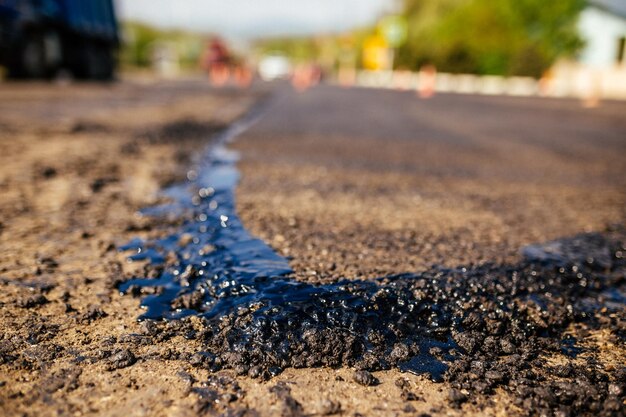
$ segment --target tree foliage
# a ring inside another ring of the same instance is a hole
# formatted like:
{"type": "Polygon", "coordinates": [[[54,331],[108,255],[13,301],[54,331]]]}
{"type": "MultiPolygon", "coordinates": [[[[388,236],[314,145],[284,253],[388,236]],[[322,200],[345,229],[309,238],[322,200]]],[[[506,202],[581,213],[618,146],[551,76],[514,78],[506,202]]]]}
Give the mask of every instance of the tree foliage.
{"type": "Polygon", "coordinates": [[[204,36],[196,33],[179,30],[164,30],[139,22],[127,21],[122,24],[123,34],[122,48],[120,56],[122,64],[129,67],[147,67],[151,65],[153,49],[158,43],[168,43],[174,46],[178,55],[179,64],[183,67],[195,67],[198,63],[198,58],[204,45],[204,36]]]}
{"type": "Polygon", "coordinates": [[[313,37],[281,37],[277,38],[264,39],[257,41],[257,48],[261,54],[275,53],[279,53],[289,57],[294,63],[305,62],[317,59],[320,54],[320,45],[313,37]]]}
{"type": "Polygon", "coordinates": [[[397,65],[409,68],[418,68],[427,63],[433,63],[440,71],[488,74],[539,76],[560,57],[574,54],[583,45],[576,27],[578,16],[585,4],[584,0],[560,0],[556,1],[534,0],[405,0],[404,9],[409,25],[408,41],[398,50],[397,65]]]}

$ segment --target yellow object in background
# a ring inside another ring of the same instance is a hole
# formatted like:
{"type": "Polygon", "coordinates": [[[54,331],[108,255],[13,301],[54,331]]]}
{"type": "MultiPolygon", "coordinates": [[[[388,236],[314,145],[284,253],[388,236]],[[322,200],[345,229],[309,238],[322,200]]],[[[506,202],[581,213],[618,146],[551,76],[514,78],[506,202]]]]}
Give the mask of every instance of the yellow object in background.
{"type": "Polygon", "coordinates": [[[389,69],[391,62],[391,56],[389,47],[384,37],[377,35],[372,35],[366,39],[363,45],[363,68],[370,70],[380,70],[389,69]]]}

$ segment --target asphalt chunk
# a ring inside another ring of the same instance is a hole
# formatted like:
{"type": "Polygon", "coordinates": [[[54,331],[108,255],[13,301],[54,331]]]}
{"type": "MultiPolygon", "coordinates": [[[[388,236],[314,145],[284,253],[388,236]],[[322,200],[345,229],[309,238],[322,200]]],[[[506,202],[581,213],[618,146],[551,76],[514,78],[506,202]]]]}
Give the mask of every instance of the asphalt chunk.
{"type": "Polygon", "coordinates": [[[359,384],[365,386],[371,386],[379,384],[379,380],[375,377],[369,372],[364,370],[359,370],[361,371],[355,371],[353,375],[353,380],[359,384]]]}
{"type": "Polygon", "coordinates": [[[120,369],[133,365],[137,360],[135,356],[130,350],[126,349],[122,349],[115,352],[109,357],[107,361],[107,365],[106,369],[109,371],[120,369]]]}

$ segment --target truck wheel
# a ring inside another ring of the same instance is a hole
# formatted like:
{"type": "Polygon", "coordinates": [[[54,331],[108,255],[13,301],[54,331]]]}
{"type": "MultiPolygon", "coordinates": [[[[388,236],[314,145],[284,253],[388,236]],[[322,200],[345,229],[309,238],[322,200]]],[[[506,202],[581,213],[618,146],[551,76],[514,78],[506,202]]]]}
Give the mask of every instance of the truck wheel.
{"type": "Polygon", "coordinates": [[[36,34],[27,34],[21,42],[15,48],[13,53],[14,59],[8,66],[8,74],[10,78],[43,78],[46,74],[46,66],[44,41],[42,37],[36,34]]]}
{"type": "Polygon", "coordinates": [[[26,78],[30,78],[38,79],[45,78],[48,74],[45,46],[43,37],[37,34],[31,34],[26,38],[22,52],[22,64],[26,78]]]}

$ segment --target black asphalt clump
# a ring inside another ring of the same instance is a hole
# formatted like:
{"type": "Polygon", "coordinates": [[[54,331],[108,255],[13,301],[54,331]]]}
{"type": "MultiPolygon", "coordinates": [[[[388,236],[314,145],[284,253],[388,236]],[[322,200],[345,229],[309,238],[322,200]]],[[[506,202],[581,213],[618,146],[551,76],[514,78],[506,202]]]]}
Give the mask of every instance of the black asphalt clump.
{"type": "Polygon", "coordinates": [[[134,354],[130,350],[126,349],[122,349],[115,352],[108,358],[107,363],[106,369],[109,371],[115,370],[131,366],[135,363],[137,359],[134,354]]]}
{"type": "MultiPolygon", "coordinates": [[[[576,344],[566,331],[571,324],[583,324],[588,328],[606,327],[622,344],[624,333],[623,291],[624,287],[624,231],[620,229],[600,234],[579,235],[571,239],[587,248],[584,258],[563,248],[560,259],[527,259],[515,265],[485,265],[455,269],[436,268],[422,273],[387,277],[374,282],[347,281],[321,286],[298,283],[282,278],[250,280],[255,285],[248,287],[253,296],[236,292],[214,293],[204,280],[204,300],[198,313],[205,323],[201,329],[193,328],[195,337],[204,343],[205,351],[191,357],[192,364],[215,371],[226,367],[254,377],[271,378],[273,368],[333,366],[345,366],[371,371],[400,367],[412,372],[429,374],[433,369],[443,369],[443,378],[452,385],[451,404],[461,406],[465,401],[463,393],[491,395],[498,386],[513,394],[521,408],[551,415],[588,414],[620,415],[623,411],[626,367],[609,372],[595,366],[568,365],[565,369],[548,366],[544,358],[551,355],[571,357],[567,352],[576,344]],[[217,315],[207,314],[211,305],[211,297],[216,297],[220,306],[227,302],[231,309],[217,315]],[[596,266],[591,255],[611,253],[609,265],[596,266]]],[[[188,333],[191,326],[186,319],[169,326],[173,335],[188,333]]],[[[149,321],[144,325],[152,332],[164,325],[149,321]]],[[[406,401],[415,399],[407,394],[406,401]]]]}

